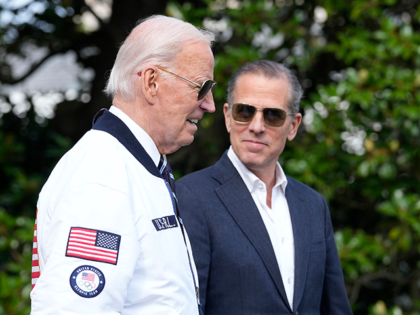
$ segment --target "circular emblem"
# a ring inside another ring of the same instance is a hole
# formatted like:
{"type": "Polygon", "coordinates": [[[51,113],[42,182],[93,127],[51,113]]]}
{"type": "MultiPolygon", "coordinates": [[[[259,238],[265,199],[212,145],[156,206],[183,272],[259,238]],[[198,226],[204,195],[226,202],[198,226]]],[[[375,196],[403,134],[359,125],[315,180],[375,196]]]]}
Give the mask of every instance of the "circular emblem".
{"type": "Polygon", "coordinates": [[[70,285],[74,292],[80,296],[86,298],[92,298],[100,294],[104,288],[105,284],[105,278],[102,272],[98,269],[92,266],[87,265],[83,265],[75,269],[72,273],[70,277],[70,285]]]}

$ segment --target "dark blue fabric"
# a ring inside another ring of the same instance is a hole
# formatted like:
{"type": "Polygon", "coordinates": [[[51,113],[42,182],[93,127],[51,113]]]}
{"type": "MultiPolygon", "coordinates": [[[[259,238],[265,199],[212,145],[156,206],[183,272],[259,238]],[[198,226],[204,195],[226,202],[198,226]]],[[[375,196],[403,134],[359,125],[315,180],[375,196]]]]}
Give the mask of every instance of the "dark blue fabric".
{"type": "Polygon", "coordinates": [[[307,186],[289,177],[286,195],[291,215],[295,249],[295,285],[293,310],[289,307],[279,268],[269,236],[259,212],[245,184],[225,153],[214,166],[189,175],[177,181],[177,193],[180,213],[183,218],[191,243],[199,277],[201,302],[205,315],[257,314],[266,315],[297,314],[303,315],[322,314],[346,315],[352,314],[345,289],[341,267],[336,247],[328,208],[323,197],[307,186]]]}
{"type": "Polygon", "coordinates": [[[159,171],[160,171],[162,176],[169,184],[171,189],[175,196],[176,196],[176,192],[175,181],[172,171],[172,170],[169,164],[166,159],[162,154],[160,160],[158,167],[159,171]],[[162,170],[162,166],[164,165],[164,167],[162,170]]]}
{"type": "Polygon", "coordinates": [[[162,178],[161,174],[153,161],[137,139],[123,121],[109,111],[105,110],[103,115],[98,118],[92,129],[96,130],[100,130],[108,133],[115,137],[152,175],[162,178]]]}

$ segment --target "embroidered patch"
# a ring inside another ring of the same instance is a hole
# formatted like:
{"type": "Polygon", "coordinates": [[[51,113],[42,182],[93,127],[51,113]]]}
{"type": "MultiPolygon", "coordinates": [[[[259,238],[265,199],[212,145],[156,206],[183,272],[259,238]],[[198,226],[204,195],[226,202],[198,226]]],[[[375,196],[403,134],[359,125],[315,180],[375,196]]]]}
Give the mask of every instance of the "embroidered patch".
{"type": "Polygon", "coordinates": [[[100,294],[103,290],[105,285],[105,278],[102,272],[98,269],[92,266],[87,265],[83,265],[75,269],[72,273],[70,277],[70,285],[74,292],[80,296],[86,298],[91,298],[95,297],[100,294]]]}
{"type": "Polygon", "coordinates": [[[157,231],[166,230],[164,229],[174,228],[178,226],[177,219],[176,221],[175,215],[170,215],[172,216],[167,216],[160,218],[153,219],[152,222],[154,225],[157,231]]]}
{"type": "Polygon", "coordinates": [[[71,227],[66,250],[66,256],[71,257],[75,257],[83,259],[108,263],[116,265],[118,260],[119,249],[121,240],[121,236],[119,235],[103,231],[77,227],[71,227]]]}

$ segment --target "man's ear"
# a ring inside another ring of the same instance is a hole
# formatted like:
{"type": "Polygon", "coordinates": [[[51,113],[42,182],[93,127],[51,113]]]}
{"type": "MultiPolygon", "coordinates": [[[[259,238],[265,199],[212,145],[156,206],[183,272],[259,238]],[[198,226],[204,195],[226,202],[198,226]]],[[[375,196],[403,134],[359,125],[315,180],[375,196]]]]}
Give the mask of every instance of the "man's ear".
{"type": "Polygon", "coordinates": [[[223,111],[224,109],[225,123],[228,133],[230,133],[231,129],[231,120],[229,114],[229,112],[228,103],[225,103],[224,106],[223,111]]]}
{"type": "Polygon", "coordinates": [[[147,101],[151,104],[155,104],[156,102],[157,93],[159,88],[159,75],[155,68],[153,67],[147,67],[138,75],[140,75],[142,82],[143,94],[147,101]]]}
{"type": "Polygon", "coordinates": [[[289,131],[287,137],[288,140],[290,141],[294,139],[297,133],[299,127],[302,120],[302,115],[299,113],[297,113],[293,118],[293,120],[290,125],[289,127],[289,131]]]}

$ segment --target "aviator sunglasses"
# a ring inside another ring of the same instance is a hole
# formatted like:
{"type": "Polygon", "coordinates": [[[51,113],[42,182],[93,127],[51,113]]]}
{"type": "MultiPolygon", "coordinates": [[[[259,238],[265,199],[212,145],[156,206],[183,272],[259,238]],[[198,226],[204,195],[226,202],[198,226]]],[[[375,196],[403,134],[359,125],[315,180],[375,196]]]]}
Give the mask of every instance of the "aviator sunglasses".
{"type": "MultiPolygon", "coordinates": [[[[213,93],[217,84],[218,83],[212,80],[207,80],[201,85],[197,83],[185,78],[181,76],[162,67],[157,66],[157,68],[161,70],[174,75],[184,80],[189,82],[199,88],[198,95],[197,93],[197,98],[198,100],[202,100],[208,93],[210,91],[213,93]]],[[[141,76],[141,72],[138,73],[138,75],[141,76]]]]}
{"type": "Polygon", "coordinates": [[[288,114],[285,110],[278,108],[265,108],[248,104],[239,103],[235,103],[232,107],[232,118],[238,123],[243,124],[247,124],[251,122],[257,111],[262,111],[264,119],[265,124],[271,127],[279,127],[283,126],[287,116],[293,116],[296,114],[288,114]]]}

